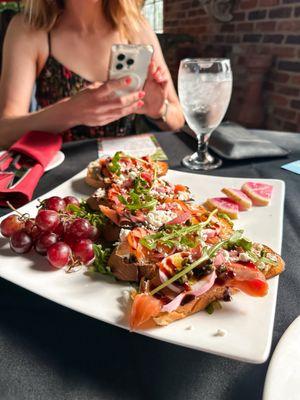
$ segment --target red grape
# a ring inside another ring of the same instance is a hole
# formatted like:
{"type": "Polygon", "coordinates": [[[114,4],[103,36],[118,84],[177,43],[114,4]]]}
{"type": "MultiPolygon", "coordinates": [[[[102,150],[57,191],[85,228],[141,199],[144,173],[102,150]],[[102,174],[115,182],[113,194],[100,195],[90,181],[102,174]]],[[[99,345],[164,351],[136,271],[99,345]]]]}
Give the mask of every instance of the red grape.
{"type": "Polygon", "coordinates": [[[31,248],[33,243],[32,239],[28,233],[23,229],[23,230],[18,231],[14,232],[10,238],[10,246],[13,251],[20,254],[29,252],[31,248]]]}
{"type": "Polygon", "coordinates": [[[76,197],[72,196],[67,196],[63,199],[65,202],[66,206],[70,204],[72,204],[79,205],[80,203],[78,199],[76,197]]]}
{"type": "Polygon", "coordinates": [[[35,224],[35,220],[33,219],[28,219],[25,223],[25,228],[26,232],[30,235],[33,240],[35,241],[35,239],[39,236],[41,232],[40,228],[38,228],[35,224]]]}
{"type": "Polygon", "coordinates": [[[89,239],[81,239],[74,244],[72,248],[74,253],[78,260],[85,264],[87,264],[93,260],[94,258],[93,242],[89,239]]]}
{"type": "Polygon", "coordinates": [[[9,216],[3,220],[2,219],[0,230],[1,230],[1,234],[6,237],[10,237],[13,233],[18,231],[24,228],[24,221],[21,220],[19,216],[14,214],[9,216]]]}
{"type": "Polygon", "coordinates": [[[60,237],[63,237],[65,231],[65,227],[63,222],[61,222],[54,228],[53,233],[54,233],[60,237]]]}
{"type": "Polygon", "coordinates": [[[25,223],[25,229],[28,234],[31,235],[31,233],[33,229],[33,228],[35,225],[35,220],[33,219],[27,219],[25,223]]]}
{"type": "Polygon", "coordinates": [[[47,251],[47,250],[50,246],[54,244],[58,241],[58,237],[55,233],[43,232],[38,238],[34,246],[35,249],[37,253],[44,255],[46,255],[47,251]]]}
{"type": "Polygon", "coordinates": [[[45,210],[41,209],[38,213],[35,220],[37,226],[43,231],[49,231],[53,230],[57,227],[60,222],[59,216],[57,212],[53,210],[45,210]]]}
{"type": "Polygon", "coordinates": [[[67,232],[70,236],[74,238],[74,240],[79,239],[84,239],[89,238],[90,234],[91,225],[90,224],[86,219],[80,218],[76,218],[71,224],[67,232]]]}
{"type": "Polygon", "coordinates": [[[65,243],[60,241],[50,246],[47,251],[47,258],[51,265],[57,268],[61,268],[67,265],[69,261],[71,254],[71,248],[65,243]]]}
{"type": "Polygon", "coordinates": [[[43,202],[44,209],[56,211],[57,212],[64,211],[66,207],[66,205],[65,201],[61,198],[57,196],[54,196],[47,199],[43,202]]]}
{"type": "Polygon", "coordinates": [[[92,224],[90,228],[89,239],[92,240],[94,242],[95,242],[99,239],[100,233],[99,229],[95,226],[93,225],[92,224]]]}

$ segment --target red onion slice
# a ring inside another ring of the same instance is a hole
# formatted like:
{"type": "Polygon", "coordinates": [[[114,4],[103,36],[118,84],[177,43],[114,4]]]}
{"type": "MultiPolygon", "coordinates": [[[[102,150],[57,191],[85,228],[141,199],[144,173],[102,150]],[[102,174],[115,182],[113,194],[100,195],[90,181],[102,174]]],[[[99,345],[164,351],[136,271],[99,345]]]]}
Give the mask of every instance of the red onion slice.
{"type": "Polygon", "coordinates": [[[177,309],[180,305],[183,299],[186,295],[193,295],[196,297],[198,297],[208,291],[213,285],[215,281],[216,277],[216,273],[214,270],[212,273],[202,278],[202,279],[192,286],[190,291],[181,293],[177,296],[169,303],[163,306],[161,310],[161,312],[171,312],[177,309]]]}
{"type": "MultiPolygon", "coordinates": [[[[176,293],[179,293],[183,290],[181,289],[175,285],[173,284],[169,284],[167,287],[171,290],[176,293]]],[[[159,270],[159,276],[162,283],[169,279],[165,273],[160,269],[159,270]]]]}

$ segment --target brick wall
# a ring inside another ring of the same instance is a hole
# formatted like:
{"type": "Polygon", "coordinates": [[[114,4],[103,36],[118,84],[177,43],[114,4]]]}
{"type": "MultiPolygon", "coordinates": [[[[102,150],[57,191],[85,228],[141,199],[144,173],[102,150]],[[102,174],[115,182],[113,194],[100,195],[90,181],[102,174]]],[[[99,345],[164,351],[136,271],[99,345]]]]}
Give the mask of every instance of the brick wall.
{"type": "Polygon", "coordinates": [[[185,40],[177,52],[177,58],[174,62],[174,47],[168,46],[166,57],[174,76],[177,75],[178,62],[181,55],[187,56],[190,52],[199,56],[226,56],[230,57],[234,74],[234,88],[230,111],[230,118],[236,120],[241,102],[245,96],[245,87],[248,75],[246,63],[250,56],[257,54],[271,55],[272,61],[268,72],[265,76],[263,84],[263,99],[265,116],[264,123],[259,126],[265,128],[300,132],[300,0],[236,0],[236,5],[234,11],[234,19],[230,22],[222,23],[207,15],[197,0],[164,0],[164,32],[171,37],[192,36],[190,41],[185,40]]]}

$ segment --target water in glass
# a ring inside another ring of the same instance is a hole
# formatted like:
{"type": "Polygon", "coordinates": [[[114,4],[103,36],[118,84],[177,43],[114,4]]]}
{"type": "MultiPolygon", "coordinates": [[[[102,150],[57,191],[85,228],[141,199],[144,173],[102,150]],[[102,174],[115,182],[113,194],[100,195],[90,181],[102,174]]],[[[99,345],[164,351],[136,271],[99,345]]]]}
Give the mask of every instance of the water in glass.
{"type": "Polygon", "coordinates": [[[198,142],[198,152],[184,158],[182,163],[191,169],[212,169],[221,165],[221,160],[211,156],[208,152],[207,147],[208,140],[211,133],[221,122],[225,114],[229,104],[232,88],[232,75],[230,67],[230,61],[226,59],[186,59],[181,61],[178,80],[179,97],[187,123],[197,136],[198,142]]]}

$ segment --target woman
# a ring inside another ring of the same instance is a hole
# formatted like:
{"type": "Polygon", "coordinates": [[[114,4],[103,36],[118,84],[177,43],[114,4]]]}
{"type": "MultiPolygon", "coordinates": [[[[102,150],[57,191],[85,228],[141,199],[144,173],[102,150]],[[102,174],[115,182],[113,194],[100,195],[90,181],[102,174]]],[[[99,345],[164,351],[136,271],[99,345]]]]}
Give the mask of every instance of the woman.
{"type": "Polygon", "coordinates": [[[86,137],[94,137],[134,133],[134,114],[143,114],[154,120],[161,129],[176,130],[183,125],[184,119],[173,84],[156,36],[141,14],[142,0],[24,0],[24,13],[13,18],[6,35],[3,54],[3,66],[0,85],[0,146],[8,146],[29,130],[37,130],[62,133],[65,141],[80,139],[86,137]],[[133,93],[119,98],[115,95],[115,91],[131,83],[129,77],[113,81],[108,81],[108,69],[111,46],[116,43],[153,44],[154,54],[143,91],[133,93]],[[36,81],[36,96],[39,108],[36,112],[29,113],[32,91],[36,81]]]}

